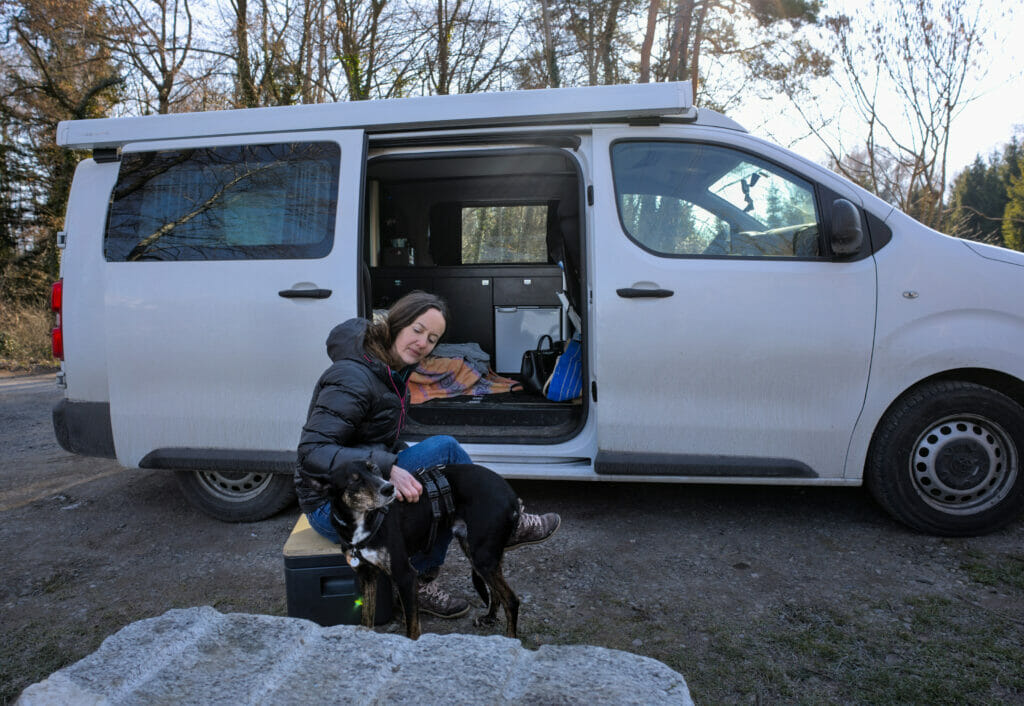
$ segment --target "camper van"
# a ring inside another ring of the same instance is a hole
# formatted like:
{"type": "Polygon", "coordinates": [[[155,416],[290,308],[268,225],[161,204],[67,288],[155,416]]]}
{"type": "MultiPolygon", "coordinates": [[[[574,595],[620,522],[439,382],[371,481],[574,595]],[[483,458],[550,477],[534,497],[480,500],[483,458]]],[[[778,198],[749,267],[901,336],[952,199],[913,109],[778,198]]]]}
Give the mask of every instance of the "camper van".
{"type": "Polygon", "coordinates": [[[1024,254],[940,235],[811,160],[750,134],[722,114],[693,106],[689,82],[427,97],[65,122],[58,125],[58,144],[88,153],[76,169],[63,233],[60,281],[53,286],[54,340],[64,397],[53,411],[56,436],[69,452],[115,458],[126,467],[174,471],[189,501],[224,521],[254,521],[291,504],[295,451],[315,381],[328,364],[324,341],[333,326],[352,317],[380,315],[405,292],[425,289],[446,299],[452,316],[434,369],[423,371],[402,437],[407,442],[450,433],[481,463],[511,479],[842,486],[865,485],[892,516],[920,531],[946,536],[988,532],[1015,519],[1024,507],[1024,372],[1024,254]],[[575,397],[557,398],[522,383],[524,354],[549,343],[558,351],[579,346],[575,397]]]}

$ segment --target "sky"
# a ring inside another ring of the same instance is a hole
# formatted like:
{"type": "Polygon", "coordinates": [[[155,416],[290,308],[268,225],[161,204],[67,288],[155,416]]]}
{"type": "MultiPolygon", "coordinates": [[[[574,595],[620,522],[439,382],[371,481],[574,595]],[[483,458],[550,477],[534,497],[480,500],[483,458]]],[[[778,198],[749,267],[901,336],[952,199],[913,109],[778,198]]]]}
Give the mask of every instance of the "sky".
{"type": "MultiPolygon", "coordinates": [[[[982,72],[968,89],[975,97],[954,120],[950,136],[947,174],[950,181],[980,154],[984,159],[1010,141],[1016,130],[1020,138],[1024,138],[1024,6],[1020,6],[1009,19],[1000,19],[986,51],[982,72]]],[[[806,131],[798,114],[783,106],[766,119],[764,106],[750,105],[728,114],[753,133],[780,143],[805,156],[821,163],[827,163],[826,153],[816,137],[802,137],[806,131]]],[[[841,111],[843,102],[837,87],[823,84],[819,100],[836,105],[841,111]]],[[[854,13],[868,4],[861,0],[832,0],[828,7],[854,13]]],[[[996,9],[1016,5],[997,0],[981,0],[983,14],[995,15],[996,9]]],[[[849,146],[854,144],[852,137],[849,146]]]]}

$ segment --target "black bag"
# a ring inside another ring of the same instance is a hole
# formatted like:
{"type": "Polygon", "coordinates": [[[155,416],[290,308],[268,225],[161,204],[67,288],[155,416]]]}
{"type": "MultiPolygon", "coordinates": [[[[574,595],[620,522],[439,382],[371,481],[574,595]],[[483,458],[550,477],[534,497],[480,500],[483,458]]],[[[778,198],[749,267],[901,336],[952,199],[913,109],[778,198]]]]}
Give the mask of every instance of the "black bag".
{"type": "Polygon", "coordinates": [[[525,390],[536,393],[542,393],[545,383],[550,376],[554,368],[561,351],[555,348],[551,336],[544,334],[539,340],[536,349],[525,351],[522,358],[520,376],[525,390]],[[548,348],[542,348],[546,339],[548,348]]]}

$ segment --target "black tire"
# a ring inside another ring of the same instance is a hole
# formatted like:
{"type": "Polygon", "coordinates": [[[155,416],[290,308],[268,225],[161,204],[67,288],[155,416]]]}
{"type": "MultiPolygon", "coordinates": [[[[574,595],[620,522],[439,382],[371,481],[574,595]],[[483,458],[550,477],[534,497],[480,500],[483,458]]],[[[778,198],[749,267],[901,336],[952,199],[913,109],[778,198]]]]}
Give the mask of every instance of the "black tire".
{"type": "Polygon", "coordinates": [[[942,381],[920,385],[896,401],[882,419],[871,445],[864,481],[877,501],[893,516],[913,528],[926,533],[944,536],[969,536],[987,533],[1006,525],[1024,511],[1024,476],[1020,467],[1024,444],[1024,409],[1012,399],[990,388],[968,382],[942,381]]]}
{"type": "Polygon", "coordinates": [[[227,522],[253,522],[269,518],[292,504],[296,497],[292,475],[260,472],[175,471],[177,481],[183,494],[190,504],[214,518],[227,522]]]}

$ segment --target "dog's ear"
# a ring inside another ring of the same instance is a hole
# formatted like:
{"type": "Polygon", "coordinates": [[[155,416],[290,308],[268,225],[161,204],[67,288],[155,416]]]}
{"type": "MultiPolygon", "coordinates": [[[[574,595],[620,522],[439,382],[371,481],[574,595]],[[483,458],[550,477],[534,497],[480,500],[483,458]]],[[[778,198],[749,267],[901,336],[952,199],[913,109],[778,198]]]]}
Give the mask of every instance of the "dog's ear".
{"type": "Polygon", "coordinates": [[[368,458],[365,462],[366,471],[372,475],[378,477],[383,477],[380,468],[374,463],[370,460],[368,458]]]}
{"type": "Polygon", "coordinates": [[[325,474],[313,474],[300,467],[300,474],[310,488],[320,494],[325,494],[331,489],[332,485],[330,476],[325,474]]]}

